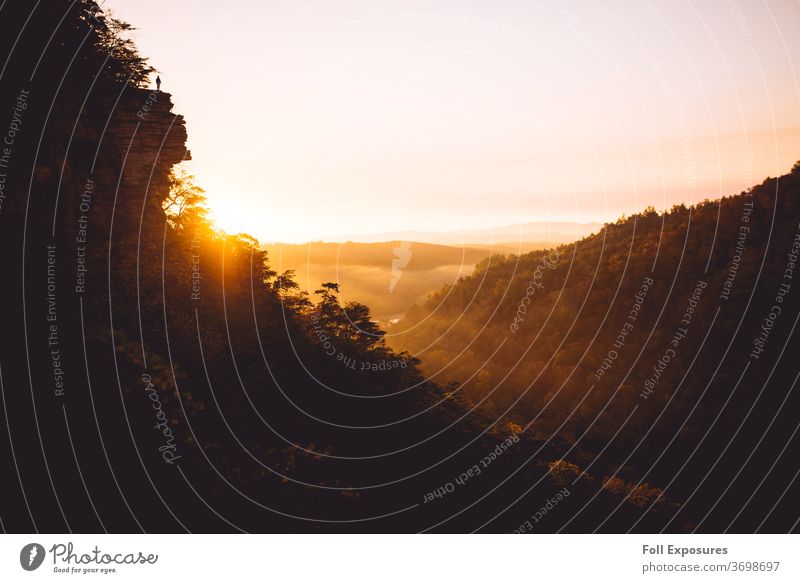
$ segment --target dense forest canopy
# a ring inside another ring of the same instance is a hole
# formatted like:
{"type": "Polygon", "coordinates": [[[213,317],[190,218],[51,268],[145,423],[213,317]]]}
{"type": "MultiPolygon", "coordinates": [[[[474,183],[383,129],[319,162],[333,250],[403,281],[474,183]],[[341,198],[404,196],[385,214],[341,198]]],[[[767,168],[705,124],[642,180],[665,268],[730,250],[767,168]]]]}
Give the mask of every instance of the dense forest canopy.
{"type": "MultiPolygon", "coordinates": [[[[460,381],[462,393],[493,415],[509,415],[544,435],[554,432],[600,449],[613,440],[623,463],[631,447],[646,458],[661,452],[666,444],[691,451],[707,435],[711,421],[718,417],[715,431],[735,433],[757,401],[766,376],[777,382],[776,362],[787,349],[797,312],[798,296],[792,281],[800,245],[800,165],[796,164],[788,175],[768,179],[744,193],[691,206],[679,205],[661,214],[651,208],[608,225],[599,233],[556,249],[485,261],[468,277],[434,295],[426,304],[415,307],[401,324],[406,332],[392,336],[393,345],[421,359],[423,371],[434,377],[460,381]],[[750,374],[739,383],[744,365],[750,374]]],[[[783,376],[757,404],[784,398],[793,380],[783,376]]],[[[670,475],[670,466],[663,463],[662,484],[670,475]]]]}

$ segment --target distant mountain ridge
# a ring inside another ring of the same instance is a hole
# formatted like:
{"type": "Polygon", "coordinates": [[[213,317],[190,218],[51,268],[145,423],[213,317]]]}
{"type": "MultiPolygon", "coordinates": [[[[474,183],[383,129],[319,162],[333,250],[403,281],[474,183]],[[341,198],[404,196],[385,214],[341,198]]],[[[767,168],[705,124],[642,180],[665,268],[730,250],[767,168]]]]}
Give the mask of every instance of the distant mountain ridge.
{"type": "Polygon", "coordinates": [[[586,223],[570,222],[538,221],[491,228],[445,231],[417,231],[413,230],[366,234],[349,234],[327,237],[328,241],[343,241],[367,243],[398,241],[408,241],[424,243],[450,245],[473,245],[508,244],[520,242],[531,243],[565,243],[580,239],[598,231],[603,227],[603,223],[593,222],[586,223]]]}

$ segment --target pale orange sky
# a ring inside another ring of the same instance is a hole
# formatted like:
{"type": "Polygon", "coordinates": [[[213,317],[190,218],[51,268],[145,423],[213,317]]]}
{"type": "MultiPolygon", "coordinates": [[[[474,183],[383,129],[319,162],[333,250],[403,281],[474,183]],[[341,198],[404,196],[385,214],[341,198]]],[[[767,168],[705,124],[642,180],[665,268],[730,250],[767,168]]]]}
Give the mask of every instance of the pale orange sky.
{"type": "Polygon", "coordinates": [[[337,234],[414,230],[451,230],[490,227],[530,221],[608,221],[652,204],[658,208],[736,193],[768,176],[785,173],[800,156],[800,1],[643,2],[393,1],[108,0],[101,6],[137,26],[136,39],[142,52],[151,58],[188,125],[193,172],[207,192],[214,219],[227,231],[245,231],[262,240],[301,241],[333,238],[337,234]]]}

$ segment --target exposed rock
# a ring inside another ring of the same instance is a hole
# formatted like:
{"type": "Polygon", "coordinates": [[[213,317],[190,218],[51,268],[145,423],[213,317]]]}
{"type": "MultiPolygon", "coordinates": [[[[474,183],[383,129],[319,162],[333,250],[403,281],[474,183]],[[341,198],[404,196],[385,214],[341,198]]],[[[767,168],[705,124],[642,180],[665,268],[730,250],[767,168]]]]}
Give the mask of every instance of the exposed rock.
{"type": "Polygon", "coordinates": [[[61,231],[71,239],[82,216],[89,215],[95,243],[99,243],[97,236],[105,240],[112,229],[111,214],[113,209],[115,221],[138,221],[143,216],[160,213],[160,202],[167,193],[169,171],[173,165],[191,158],[186,146],[187,135],[183,116],[172,113],[171,94],[127,87],[116,95],[97,98],[90,94],[84,104],[71,96],[56,100],[47,124],[40,156],[35,168],[33,191],[55,202],[58,196],[61,231]],[[84,193],[91,194],[91,201],[85,200],[84,193]],[[81,202],[89,202],[88,214],[86,204],[81,208],[81,202]]]}

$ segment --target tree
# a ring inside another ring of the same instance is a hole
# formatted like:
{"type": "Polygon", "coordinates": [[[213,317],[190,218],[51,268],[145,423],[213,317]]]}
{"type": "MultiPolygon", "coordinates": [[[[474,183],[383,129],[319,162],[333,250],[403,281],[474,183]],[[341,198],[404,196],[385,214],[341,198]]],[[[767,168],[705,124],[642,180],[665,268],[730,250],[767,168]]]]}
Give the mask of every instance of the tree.
{"type": "Polygon", "coordinates": [[[281,301],[282,305],[297,314],[305,314],[312,305],[308,297],[308,293],[302,290],[299,285],[294,279],[295,270],[286,270],[275,278],[271,284],[271,289],[277,294],[281,301]]]}
{"type": "Polygon", "coordinates": [[[330,282],[322,283],[320,288],[314,291],[315,295],[320,296],[316,308],[319,324],[327,330],[335,334],[339,331],[342,325],[342,310],[340,306],[338,297],[339,287],[337,283],[330,282]]]}
{"type": "Polygon", "coordinates": [[[83,27],[88,27],[90,31],[89,37],[92,41],[94,55],[102,60],[102,69],[105,76],[115,82],[125,83],[138,87],[143,87],[148,81],[151,74],[157,70],[148,63],[148,58],[141,56],[135,43],[128,35],[136,29],[128,23],[105,13],[95,1],[81,0],[78,8],[80,12],[79,17],[83,27]]]}
{"type": "Polygon", "coordinates": [[[333,334],[339,339],[352,344],[356,348],[360,350],[367,350],[382,347],[384,343],[383,338],[385,332],[372,320],[368,306],[355,302],[348,302],[342,307],[339,296],[339,283],[325,282],[314,293],[320,297],[317,308],[318,323],[329,333],[333,334]]]}
{"type": "Polygon", "coordinates": [[[195,177],[189,174],[184,168],[180,168],[177,172],[173,169],[170,173],[169,180],[169,193],[162,203],[162,208],[165,212],[170,226],[178,230],[182,230],[190,224],[207,226],[207,215],[208,211],[205,206],[206,198],[202,195],[205,191],[195,183],[195,177]]]}
{"type": "Polygon", "coordinates": [[[371,319],[369,307],[363,304],[356,302],[348,302],[345,306],[343,311],[347,322],[346,335],[348,340],[352,342],[362,349],[366,350],[382,346],[385,333],[376,322],[371,319]]]}

